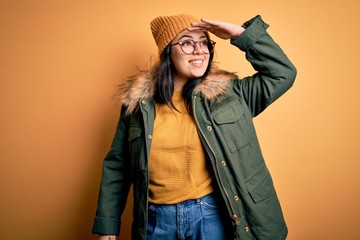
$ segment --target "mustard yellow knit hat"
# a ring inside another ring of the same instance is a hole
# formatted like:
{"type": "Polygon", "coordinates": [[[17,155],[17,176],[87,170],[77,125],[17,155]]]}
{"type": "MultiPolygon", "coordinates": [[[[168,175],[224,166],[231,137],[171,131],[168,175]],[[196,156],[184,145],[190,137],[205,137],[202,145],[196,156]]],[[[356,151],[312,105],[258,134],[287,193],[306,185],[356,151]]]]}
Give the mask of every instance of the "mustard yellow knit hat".
{"type": "Polygon", "coordinates": [[[152,20],[150,24],[152,33],[156,43],[158,47],[158,50],[160,55],[168,44],[181,32],[187,28],[190,27],[192,22],[197,22],[200,20],[193,15],[179,14],[181,15],[167,16],[160,16],[152,20]]]}

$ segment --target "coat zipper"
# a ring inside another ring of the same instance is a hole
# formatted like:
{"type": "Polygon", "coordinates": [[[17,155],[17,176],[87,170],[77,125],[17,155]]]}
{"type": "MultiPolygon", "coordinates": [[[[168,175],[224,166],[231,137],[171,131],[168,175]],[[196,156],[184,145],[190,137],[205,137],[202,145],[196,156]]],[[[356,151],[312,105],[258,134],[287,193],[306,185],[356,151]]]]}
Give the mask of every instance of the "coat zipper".
{"type": "MultiPolygon", "coordinates": [[[[201,128],[199,126],[198,128],[206,143],[214,157],[215,157],[217,174],[219,178],[221,186],[228,200],[232,213],[232,217],[236,224],[239,225],[240,223],[239,219],[236,213],[232,204],[229,196],[224,186],[223,181],[220,174],[219,173],[219,169],[218,164],[219,162],[216,156],[214,151],[210,145],[201,128]]],[[[197,125],[198,127],[199,125],[198,120],[195,113],[195,100],[197,96],[194,96],[193,106],[194,118],[197,125]]]]}

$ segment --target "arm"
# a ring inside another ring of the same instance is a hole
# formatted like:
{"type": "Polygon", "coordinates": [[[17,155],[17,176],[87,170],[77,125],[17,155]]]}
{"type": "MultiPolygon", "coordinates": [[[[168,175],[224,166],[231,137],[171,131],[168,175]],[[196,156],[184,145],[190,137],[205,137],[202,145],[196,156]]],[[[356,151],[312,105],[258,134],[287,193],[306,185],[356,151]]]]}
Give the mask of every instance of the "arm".
{"type": "Polygon", "coordinates": [[[244,78],[242,81],[237,81],[234,86],[234,90],[238,92],[238,94],[243,96],[253,116],[257,115],[284,93],[292,86],[296,76],[296,69],[278,45],[273,40],[266,31],[268,25],[262,20],[260,16],[257,16],[240,26],[234,24],[207,20],[202,20],[202,22],[196,23],[188,30],[203,29],[209,31],[221,38],[226,39],[231,39],[231,43],[245,52],[246,58],[252,65],[257,72],[252,76],[244,78]]]}
{"type": "Polygon", "coordinates": [[[93,233],[103,235],[119,235],[121,224],[120,217],[124,210],[131,184],[130,165],[127,160],[128,159],[127,144],[128,121],[124,114],[126,109],[123,107],[121,111],[120,119],[118,123],[116,131],[111,148],[104,160],[102,177],[95,220],[92,231],[93,233]]]}

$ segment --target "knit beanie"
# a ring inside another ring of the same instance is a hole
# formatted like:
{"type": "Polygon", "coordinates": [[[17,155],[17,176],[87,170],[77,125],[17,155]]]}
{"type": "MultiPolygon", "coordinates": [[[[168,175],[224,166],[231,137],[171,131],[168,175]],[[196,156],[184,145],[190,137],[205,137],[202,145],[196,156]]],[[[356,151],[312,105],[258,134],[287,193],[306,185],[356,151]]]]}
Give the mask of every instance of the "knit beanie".
{"type": "Polygon", "coordinates": [[[155,41],[158,47],[158,50],[160,55],[168,44],[181,32],[187,28],[190,27],[192,22],[197,22],[200,20],[193,15],[179,14],[181,15],[169,16],[160,16],[152,20],[150,24],[152,33],[155,41]]]}

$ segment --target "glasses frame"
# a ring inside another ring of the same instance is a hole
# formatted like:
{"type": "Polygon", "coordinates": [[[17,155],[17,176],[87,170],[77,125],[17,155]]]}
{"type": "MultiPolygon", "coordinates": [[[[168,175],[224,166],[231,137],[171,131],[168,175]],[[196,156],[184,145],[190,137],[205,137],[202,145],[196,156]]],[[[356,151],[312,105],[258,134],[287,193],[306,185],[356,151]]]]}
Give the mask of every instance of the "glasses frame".
{"type": "MultiPolygon", "coordinates": [[[[186,39],[188,40],[180,41],[179,41],[170,45],[171,46],[179,45],[181,50],[182,50],[184,54],[188,55],[192,55],[196,50],[196,44],[204,40],[195,41],[191,39],[186,39]],[[193,51],[190,53],[185,52],[182,47],[182,43],[186,41],[190,41],[193,42],[194,46],[193,44],[194,48],[193,51]]],[[[199,43],[200,48],[204,54],[211,54],[214,50],[216,42],[212,40],[208,39],[207,38],[208,42],[208,46],[212,46],[209,52],[205,52],[202,48],[202,47],[199,43]]]]}

